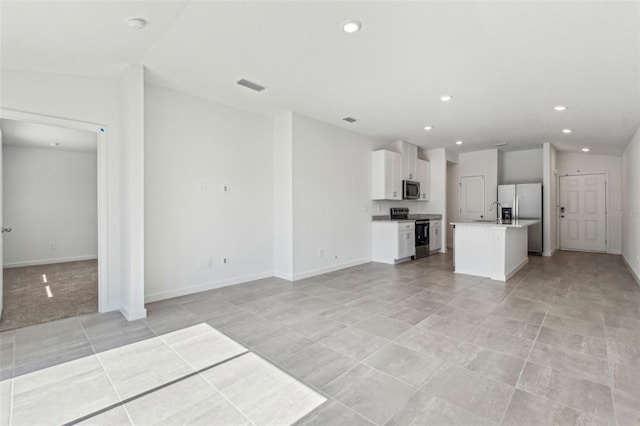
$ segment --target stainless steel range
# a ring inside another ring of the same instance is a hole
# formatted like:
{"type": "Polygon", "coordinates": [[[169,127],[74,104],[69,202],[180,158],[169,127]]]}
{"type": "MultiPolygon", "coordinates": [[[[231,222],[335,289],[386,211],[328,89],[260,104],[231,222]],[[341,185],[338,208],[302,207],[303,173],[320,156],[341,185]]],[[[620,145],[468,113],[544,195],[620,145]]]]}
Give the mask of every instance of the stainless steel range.
{"type": "MultiPolygon", "coordinates": [[[[414,259],[429,256],[430,252],[429,229],[429,219],[415,219],[415,254],[414,259]]],[[[390,220],[409,220],[409,208],[390,208],[390,220]]]]}

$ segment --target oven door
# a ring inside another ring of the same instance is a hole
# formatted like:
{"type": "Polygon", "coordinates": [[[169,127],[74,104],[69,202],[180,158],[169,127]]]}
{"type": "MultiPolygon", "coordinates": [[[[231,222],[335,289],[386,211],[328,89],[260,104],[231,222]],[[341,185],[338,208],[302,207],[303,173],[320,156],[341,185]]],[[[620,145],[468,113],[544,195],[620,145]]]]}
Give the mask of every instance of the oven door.
{"type": "Polygon", "coordinates": [[[430,254],[429,235],[429,220],[425,221],[416,221],[415,226],[415,246],[416,244],[415,253],[416,253],[414,258],[419,258],[428,256],[430,254]]]}

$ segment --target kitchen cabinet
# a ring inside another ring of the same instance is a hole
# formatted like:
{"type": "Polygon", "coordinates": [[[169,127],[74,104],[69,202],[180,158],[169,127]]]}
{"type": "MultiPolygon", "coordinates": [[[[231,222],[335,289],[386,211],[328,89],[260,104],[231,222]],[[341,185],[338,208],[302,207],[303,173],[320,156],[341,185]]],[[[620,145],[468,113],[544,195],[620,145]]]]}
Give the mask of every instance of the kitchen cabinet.
{"type": "Polygon", "coordinates": [[[402,179],[405,180],[418,181],[417,166],[417,161],[418,147],[414,145],[407,143],[403,143],[402,166],[402,179]]]}
{"type": "Polygon", "coordinates": [[[374,221],[372,224],[373,261],[391,264],[398,263],[409,260],[415,255],[415,221],[374,221]]]}
{"type": "Polygon", "coordinates": [[[442,248],[442,220],[430,220],[429,239],[429,248],[431,252],[438,251],[442,248]]]}
{"type": "Polygon", "coordinates": [[[420,182],[420,196],[419,201],[429,201],[430,193],[430,165],[429,161],[418,159],[416,159],[416,171],[417,181],[420,182]]]}
{"type": "Polygon", "coordinates": [[[372,152],[372,200],[402,200],[402,155],[388,150],[380,150],[372,152]]]}

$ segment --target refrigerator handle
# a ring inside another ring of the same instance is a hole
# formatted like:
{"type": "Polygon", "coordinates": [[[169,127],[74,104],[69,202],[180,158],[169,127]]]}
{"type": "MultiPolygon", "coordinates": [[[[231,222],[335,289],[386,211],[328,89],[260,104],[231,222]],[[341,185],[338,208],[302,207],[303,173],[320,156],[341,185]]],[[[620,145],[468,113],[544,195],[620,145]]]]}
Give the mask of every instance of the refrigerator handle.
{"type": "Polygon", "coordinates": [[[514,198],[514,219],[519,219],[519,200],[517,195],[515,195],[514,198]]]}

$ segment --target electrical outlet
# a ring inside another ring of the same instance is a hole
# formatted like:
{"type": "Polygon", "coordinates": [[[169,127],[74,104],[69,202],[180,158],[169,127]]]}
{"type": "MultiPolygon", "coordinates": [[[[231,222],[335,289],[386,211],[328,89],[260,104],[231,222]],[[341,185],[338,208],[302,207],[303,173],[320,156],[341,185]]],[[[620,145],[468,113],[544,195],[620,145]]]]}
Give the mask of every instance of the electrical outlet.
{"type": "Polygon", "coordinates": [[[207,261],[207,268],[212,268],[213,266],[213,258],[208,258],[207,261]]]}
{"type": "Polygon", "coordinates": [[[200,182],[199,187],[200,193],[207,193],[208,191],[208,186],[206,182],[200,182]]]}
{"type": "Polygon", "coordinates": [[[202,258],[201,260],[200,258],[199,264],[199,268],[201,269],[205,269],[206,267],[206,259],[202,258]]]}
{"type": "Polygon", "coordinates": [[[227,184],[223,184],[222,187],[223,192],[229,192],[230,190],[229,185],[227,184]]]}
{"type": "Polygon", "coordinates": [[[55,242],[50,242],[49,245],[49,250],[56,250],[56,247],[55,242]]]}
{"type": "Polygon", "coordinates": [[[228,265],[230,261],[229,257],[223,257],[222,260],[222,265],[224,266],[228,265]]]}
{"type": "Polygon", "coordinates": [[[323,248],[319,248],[317,253],[320,258],[324,257],[324,250],[323,248]]]}

